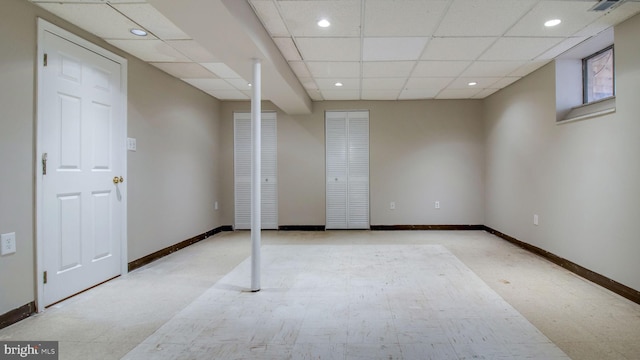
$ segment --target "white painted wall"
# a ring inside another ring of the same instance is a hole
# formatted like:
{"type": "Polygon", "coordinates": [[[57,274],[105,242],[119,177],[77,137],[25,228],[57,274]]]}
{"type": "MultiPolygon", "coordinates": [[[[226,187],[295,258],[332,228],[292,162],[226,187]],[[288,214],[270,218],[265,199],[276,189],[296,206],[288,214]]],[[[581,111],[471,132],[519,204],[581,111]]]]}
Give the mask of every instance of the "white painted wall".
{"type": "Polygon", "coordinates": [[[556,67],[550,64],[536,72],[485,100],[486,183],[485,202],[485,225],[553,253],[635,289],[640,291],[640,262],[638,258],[640,247],[640,163],[638,156],[640,152],[640,43],[636,40],[640,29],[640,15],[616,27],[615,32],[617,110],[614,114],[579,121],[556,125],[555,98],[556,67]],[[539,226],[533,226],[533,214],[539,214],[539,226]]]}

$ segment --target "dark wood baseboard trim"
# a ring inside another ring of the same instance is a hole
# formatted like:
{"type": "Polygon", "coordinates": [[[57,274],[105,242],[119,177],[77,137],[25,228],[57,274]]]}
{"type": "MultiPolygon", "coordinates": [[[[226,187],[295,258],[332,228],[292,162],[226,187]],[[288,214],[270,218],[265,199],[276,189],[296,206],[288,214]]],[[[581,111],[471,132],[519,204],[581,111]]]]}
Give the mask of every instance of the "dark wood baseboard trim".
{"type": "Polygon", "coordinates": [[[20,307],[10,311],[4,314],[0,315],[0,329],[2,329],[20,321],[30,316],[36,312],[36,306],[34,301],[31,302],[20,307]]]}
{"type": "Polygon", "coordinates": [[[128,271],[132,271],[170,254],[212,236],[224,231],[233,231],[232,226],[221,226],[196,236],[173,245],[160,250],[138,259],[128,263],[128,271]]]}
{"type": "Polygon", "coordinates": [[[484,225],[484,230],[503,239],[544,258],[584,278],[609,290],[634,302],[640,304],[640,292],[607,277],[579,265],[545,250],[517,239],[484,225]]]}
{"type": "Polygon", "coordinates": [[[279,230],[284,231],[325,231],[325,226],[323,225],[281,225],[280,227],[279,225],[279,230]]]}
{"type": "Polygon", "coordinates": [[[371,230],[378,231],[403,230],[485,230],[484,225],[371,225],[371,230]]]}

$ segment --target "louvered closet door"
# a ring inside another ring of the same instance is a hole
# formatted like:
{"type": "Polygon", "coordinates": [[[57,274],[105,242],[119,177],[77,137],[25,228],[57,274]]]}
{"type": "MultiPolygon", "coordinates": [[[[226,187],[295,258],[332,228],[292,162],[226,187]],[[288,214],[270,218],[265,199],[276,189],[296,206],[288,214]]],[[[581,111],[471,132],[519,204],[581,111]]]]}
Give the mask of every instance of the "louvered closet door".
{"type": "Polygon", "coordinates": [[[369,229],[369,115],[367,111],[359,111],[357,112],[326,112],[326,119],[326,229],[369,229]]]}
{"type": "MultiPolygon", "coordinates": [[[[235,195],[235,229],[251,229],[251,160],[252,156],[251,147],[251,113],[234,113],[234,173],[235,195]]],[[[262,113],[261,140],[261,219],[262,229],[278,229],[277,178],[277,127],[276,112],[262,113]]]]}
{"type": "Polygon", "coordinates": [[[347,157],[347,130],[346,113],[342,112],[326,112],[326,174],[327,178],[326,189],[326,229],[345,229],[348,227],[347,220],[347,168],[348,164],[347,157]]]}
{"type": "Polygon", "coordinates": [[[360,229],[369,228],[369,116],[368,112],[350,112],[348,115],[348,127],[347,131],[348,135],[348,208],[347,217],[348,227],[360,229]]]}

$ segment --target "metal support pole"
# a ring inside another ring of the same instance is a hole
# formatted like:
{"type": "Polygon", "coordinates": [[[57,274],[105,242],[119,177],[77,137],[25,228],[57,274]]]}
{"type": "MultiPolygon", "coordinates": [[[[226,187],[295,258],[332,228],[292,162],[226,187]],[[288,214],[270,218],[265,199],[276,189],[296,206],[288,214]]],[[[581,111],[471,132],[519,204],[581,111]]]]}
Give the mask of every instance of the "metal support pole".
{"type": "Polygon", "coordinates": [[[255,59],[253,65],[252,97],[251,101],[252,123],[252,173],[251,177],[252,187],[251,200],[252,198],[251,227],[252,250],[251,263],[251,291],[256,292],[260,290],[260,257],[261,235],[261,81],[261,65],[260,60],[255,59]]]}

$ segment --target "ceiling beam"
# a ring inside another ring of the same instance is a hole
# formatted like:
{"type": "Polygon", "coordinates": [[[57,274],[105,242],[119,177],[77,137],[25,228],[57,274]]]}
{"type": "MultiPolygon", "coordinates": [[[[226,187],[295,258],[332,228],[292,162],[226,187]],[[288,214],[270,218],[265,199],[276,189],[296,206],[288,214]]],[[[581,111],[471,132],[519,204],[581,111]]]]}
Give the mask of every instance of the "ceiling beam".
{"type": "Polygon", "coordinates": [[[269,100],[285,112],[291,114],[307,114],[312,112],[312,102],[308,95],[253,11],[247,1],[231,0],[148,0],[148,2],[203,47],[245,79],[252,79],[253,59],[260,59],[262,63],[262,97],[269,100]]]}

